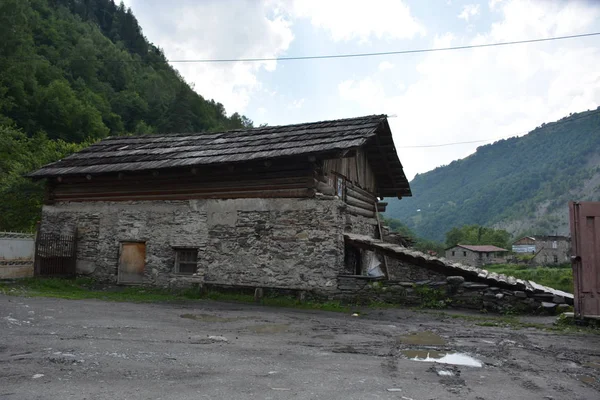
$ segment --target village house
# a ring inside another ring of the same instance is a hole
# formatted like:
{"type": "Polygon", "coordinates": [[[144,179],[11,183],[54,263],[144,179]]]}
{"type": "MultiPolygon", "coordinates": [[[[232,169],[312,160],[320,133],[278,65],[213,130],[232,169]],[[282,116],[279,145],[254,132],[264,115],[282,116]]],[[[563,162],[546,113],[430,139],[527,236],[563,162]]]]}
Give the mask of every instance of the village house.
{"type": "MultiPolygon", "coordinates": [[[[386,115],[376,115],[349,119],[208,133],[110,137],[62,160],[45,166],[29,175],[35,179],[46,178],[47,190],[40,228],[41,235],[76,234],[75,263],[77,272],[120,284],[142,284],[172,287],[196,284],[318,290],[326,292],[335,288],[339,275],[367,275],[366,253],[345,245],[344,234],[350,232],[375,238],[382,236],[377,214],[386,208],[377,198],[411,196],[411,191],[395,148],[386,115]]],[[[43,256],[36,271],[46,271],[43,256]]]]}
{"type": "Polygon", "coordinates": [[[512,251],[518,255],[531,255],[533,257],[530,263],[536,265],[547,265],[551,264],[555,265],[570,262],[570,249],[571,245],[569,236],[541,236],[537,235],[523,237],[515,241],[512,246],[512,251]]]}
{"type": "Polygon", "coordinates": [[[408,248],[409,242],[381,226],[378,213],[386,210],[382,198],[411,196],[411,190],[398,157],[386,116],[377,115],[341,120],[210,133],[111,137],[28,175],[34,179],[46,179],[46,195],[35,245],[35,276],[48,276],[85,274],[107,283],[150,285],[170,288],[189,287],[252,290],[259,296],[265,291],[356,301],[384,301],[406,304],[421,304],[423,288],[463,307],[501,311],[561,307],[574,302],[571,294],[459,263],[486,263],[498,260],[498,253],[507,251],[493,246],[458,246],[454,249],[457,262],[434,257],[408,248]]]}
{"type": "Polygon", "coordinates": [[[473,266],[480,266],[488,264],[494,264],[506,262],[506,257],[508,250],[492,245],[468,245],[459,244],[445,250],[445,257],[449,260],[473,266]]]}

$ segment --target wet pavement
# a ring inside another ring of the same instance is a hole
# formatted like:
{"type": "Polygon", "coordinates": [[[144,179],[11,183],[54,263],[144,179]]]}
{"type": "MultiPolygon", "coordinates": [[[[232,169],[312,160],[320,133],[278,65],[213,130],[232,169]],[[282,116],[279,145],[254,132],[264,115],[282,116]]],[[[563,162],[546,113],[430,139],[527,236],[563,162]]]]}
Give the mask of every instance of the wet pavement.
{"type": "MultiPolygon", "coordinates": [[[[297,310],[205,301],[181,304],[142,304],[79,300],[10,297],[0,295],[0,399],[368,399],[600,399],[600,336],[581,333],[558,333],[536,328],[516,329],[505,327],[477,325],[477,320],[401,309],[362,310],[356,318],[350,314],[297,310]]],[[[528,317],[529,321],[548,325],[552,319],[528,317]]]]}

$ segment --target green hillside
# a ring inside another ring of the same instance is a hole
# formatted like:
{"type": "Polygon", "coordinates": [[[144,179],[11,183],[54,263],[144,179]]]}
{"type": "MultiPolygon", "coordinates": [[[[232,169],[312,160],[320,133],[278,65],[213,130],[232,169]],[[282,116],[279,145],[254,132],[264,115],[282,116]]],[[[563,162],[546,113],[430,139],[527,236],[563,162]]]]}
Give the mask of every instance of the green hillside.
{"type": "Polygon", "coordinates": [[[33,227],[38,217],[42,199],[43,184],[27,182],[21,175],[41,165],[58,159],[92,142],[110,135],[162,132],[197,132],[238,128],[252,125],[252,121],[236,113],[228,117],[222,104],[199,96],[167,62],[161,50],[146,40],[136,19],[130,10],[109,0],[1,0],[0,5],[0,171],[0,230],[27,230],[33,227]]]}
{"type": "Polygon", "coordinates": [[[477,224],[505,229],[514,235],[525,234],[568,234],[568,200],[600,200],[600,107],[596,110],[574,114],[552,123],[544,124],[523,137],[515,137],[479,147],[475,153],[465,158],[416,176],[411,183],[413,198],[390,199],[385,215],[402,221],[419,236],[433,240],[443,241],[445,233],[452,228],[469,224],[477,224]]]}

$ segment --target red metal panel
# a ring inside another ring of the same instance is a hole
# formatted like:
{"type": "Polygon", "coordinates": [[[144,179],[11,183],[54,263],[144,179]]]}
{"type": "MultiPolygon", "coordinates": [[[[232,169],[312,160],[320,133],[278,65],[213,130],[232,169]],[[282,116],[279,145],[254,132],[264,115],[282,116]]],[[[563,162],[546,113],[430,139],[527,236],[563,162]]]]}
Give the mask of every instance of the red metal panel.
{"type": "Polygon", "coordinates": [[[577,317],[600,317],[600,202],[571,202],[569,205],[572,242],[572,264],[574,277],[575,303],[575,313],[577,317]]]}

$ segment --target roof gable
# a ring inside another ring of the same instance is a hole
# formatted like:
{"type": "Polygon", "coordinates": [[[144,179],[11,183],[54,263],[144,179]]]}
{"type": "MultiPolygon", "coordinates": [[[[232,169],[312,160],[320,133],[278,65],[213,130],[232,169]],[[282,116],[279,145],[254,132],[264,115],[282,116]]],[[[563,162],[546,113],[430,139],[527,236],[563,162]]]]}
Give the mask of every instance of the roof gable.
{"type": "Polygon", "coordinates": [[[534,235],[532,236],[528,236],[522,237],[514,241],[513,243],[516,243],[525,239],[528,239],[532,241],[570,241],[570,237],[568,236],[552,235],[534,235]]]}
{"type": "Polygon", "coordinates": [[[373,115],[364,117],[289,125],[241,129],[222,132],[110,137],[63,159],[45,166],[28,175],[33,178],[43,178],[74,175],[99,174],[139,171],[221,164],[227,164],[266,159],[312,155],[323,158],[334,158],[342,156],[343,152],[365,146],[371,155],[370,162],[374,164],[377,184],[381,196],[411,196],[410,188],[394,146],[390,128],[385,115],[373,115]]]}
{"type": "Polygon", "coordinates": [[[469,250],[476,252],[507,252],[510,250],[505,249],[492,245],[469,245],[457,244],[456,247],[460,247],[469,250]]]}

